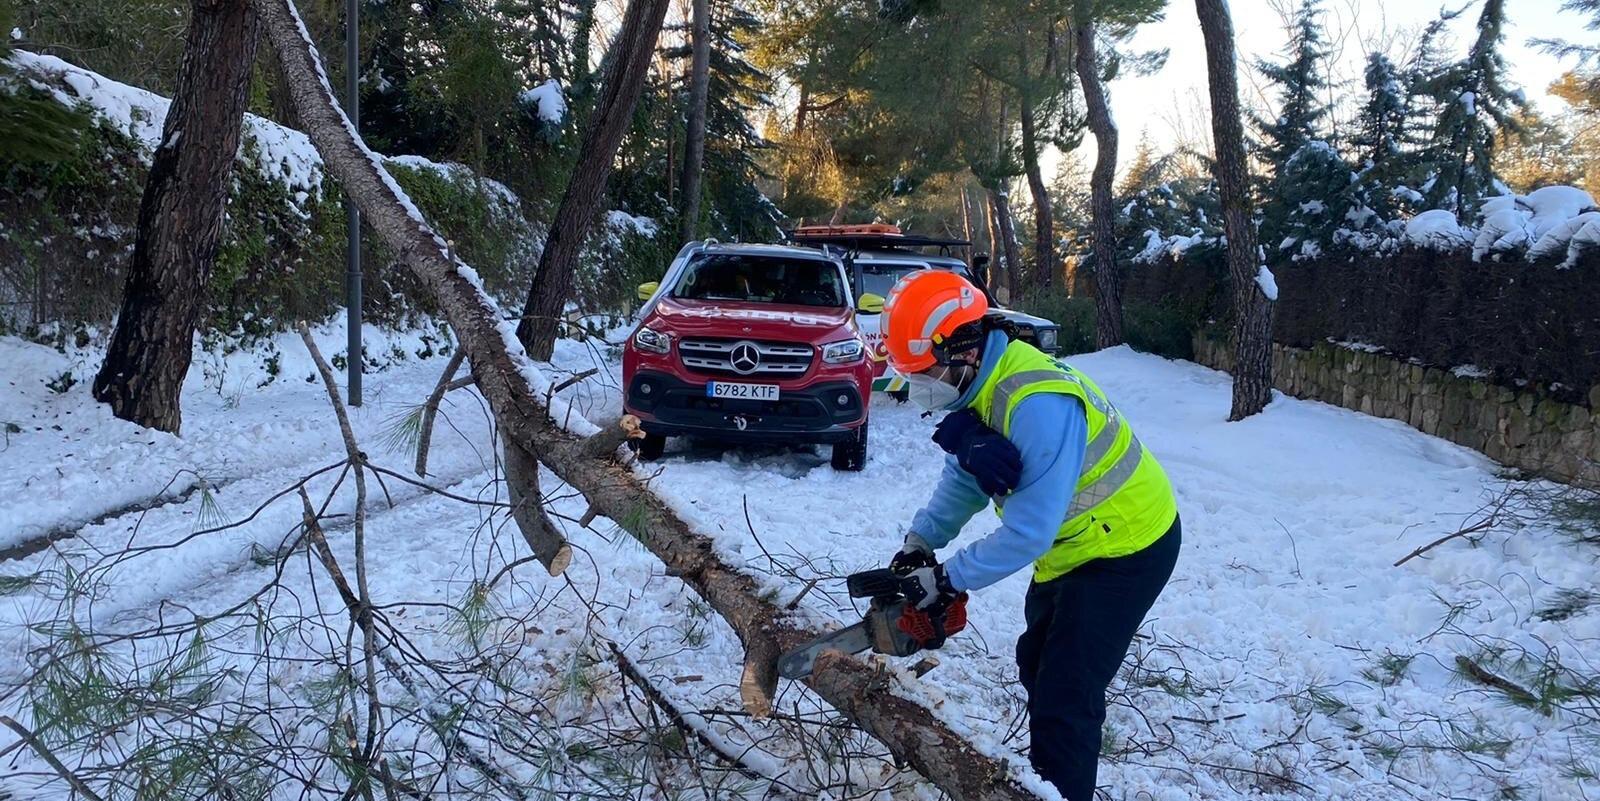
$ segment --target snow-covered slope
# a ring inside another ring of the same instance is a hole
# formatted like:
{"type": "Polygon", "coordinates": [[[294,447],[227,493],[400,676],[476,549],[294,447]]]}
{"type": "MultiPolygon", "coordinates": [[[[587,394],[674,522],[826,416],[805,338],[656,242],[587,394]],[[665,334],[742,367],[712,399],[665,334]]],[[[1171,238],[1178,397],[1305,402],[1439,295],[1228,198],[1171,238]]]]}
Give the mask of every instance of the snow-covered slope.
{"type": "MultiPolygon", "coordinates": [[[[171,99],[109,78],[56,57],[17,50],[10,59],[25,81],[55,97],[61,104],[85,108],[98,119],[137,142],[148,156],[159,144],[171,99]]],[[[241,157],[253,157],[253,166],[264,175],[282,182],[289,193],[303,193],[296,199],[302,203],[306,197],[321,197],[324,168],[320,155],[304,133],[247,112],[241,146],[241,157]]],[[[515,194],[499,182],[477,176],[467,166],[452,163],[440,164],[419,156],[403,155],[386,157],[388,161],[415,169],[433,171],[451,180],[471,179],[479,181],[492,196],[512,207],[519,202],[515,194]]]]}
{"type": "MultiPolygon", "coordinates": [[[[10,61],[32,85],[48,92],[65,105],[86,107],[98,118],[142,145],[147,153],[153,151],[160,141],[170,99],[154,93],[116,81],[53,56],[17,50],[10,61]]],[[[305,134],[251,114],[246,114],[242,149],[253,149],[257,166],[263,174],[280,179],[290,190],[320,194],[323,172],[320,158],[305,134]]]]}
{"type": "MultiPolygon", "coordinates": [[[[1396,569],[1394,561],[1464,523],[1497,485],[1492,462],[1397,423],[1281,396],[1259,416],[1229,425],[1226,375],[1117,348],[1073,360],[1107,389],[1168,469],[1179,492],[1186,539],[1178,570],[1135,645],[1137,666],[1118,683],[1102,777],[1114,798],[1491,798],[1514,786],[1527,798],[1593,798],[1600,788],[1582,766],[1600,764],[1600,742],[1584,735],[1581,697],[1546,716],[1459,676],[1458,656],[1485,662],[1493,649],[1559,661],[1576,675],[1594,675],[1600,614],[1584,610],[1563,619],[1540,618],[1562,589],[1593,589],[1595,553],[1548,529],[1490,533],[1477,547],[1456,540],[1396,569]]],[[[220,400],[192,382],[185,398],[185,438],[155,436],[102,414],[77,386],[63,395],[37,390],[59,366],[33,346],[6,340],[7,416],[26,423],[0,454],[1,541],[16,541],[23,531],[81,522],[87,508],[155,492],[179,471],[233,478],[208,507],[201,496],[82,528],[56,547],[84,556],[138,543],[174,542],[210,520],[242,518],[271,493],[342,457],[320,387],[296,379],[220,400]]],[[[877,566],[890,555],[940,469],[930,418],[881,398],[873,405],[873,446],[863,473],[834,473],[823,453],[779,448],[727,450],[676,442],[663,462],[636,468],[690,521],[783,598],[799,595],[805,578],[877,566]]],[[[566,584],[525,569],[516,588],[496,592],[497,609],[538,602],[541,631],[600,609],[604,635],[620,643],[687,710],[736,709],[740,649],[730,630],[700,609],[651,556],[603,521],[579,530],[582,503],[548,483],[580,554],[566,584]]],[[[485,510],[394,484],[369,525],[374,597],[407,609],[390,619],[426,650],[451,649],[449,615],[424,603],[458,598],[466,583],[514,557],[521,543],[508,529],[487,536],[485,510]]],[[[1010,660],[1028,578],[1018,575],[973,596],[971,628],[939,654],[943,663],[923,679],[896,678],[901,688],[995,754],[1015,754],[1027,740],[1018,730],[1023,698],[1010,660]]],[[[275,547],[299,518],[293,498],[271,506],[242,528],[145,555],[112,572],[97,607],[99,619],[140,618],[164,601],[203,611],[235,602],[263,580],[249,549],[275,547]]],[[[470,394],[453,395],[434,449],[434,480],[460,494],[492,498],[488,422],[470,394]]],[[[352,419],[374,462],[401,468],[410,458],[383,437],[436,380],[439,360],[402,364],[368,382],[369,401],[352,419]]],[[[593,420],[617,413],[615,355],[602,345],[561,342],[555,372],[605,368],[566,393],[593,420]]],[[[53,601],[25,590],[5,606],[0,653],[17,654],[35,638],[17,625],[56,613],[53,601]]],[[[584,647],[584,634],[569,632],[524,642],[520,660],[563,667],[584,647]]],[[[856,614],[832,580],[804,596],[796,612],[818,622],[847,622],[856,614]]],[[[779,730],[707,712],[695,722],[737,746],[772,737],[779,730]]],[[[804,787],[803,757],[780,749],[765,768],[804,787]]],[[[48,569],[56,557],[40,554],[11,564],[13,574],[48,569]]],[[[809,693],[785,683],[782,703],[807,708],[809,693]]],[[[964,542],[987,531],[996,520],[985,512],[969,526],[964,542]]],[[[301,596],[315,579],[304,570],[283,579],[301,596]]],[[[15,655],[0,661],[0,674],[12,681],[24,667],[15,655]]],[[[275,679],[293,687],[317,674],[307,669],[275,679]]],[[[335,531],[335,546],[348,551],[349,533],[335,531]]],[[[297,356],[284,373],[297,376],[306,365],[297,356]]],[[[347,487],[332,511],[349,510],[347,487]]],[[[332,476],[309,485],[324,493],[332,476]]]]}

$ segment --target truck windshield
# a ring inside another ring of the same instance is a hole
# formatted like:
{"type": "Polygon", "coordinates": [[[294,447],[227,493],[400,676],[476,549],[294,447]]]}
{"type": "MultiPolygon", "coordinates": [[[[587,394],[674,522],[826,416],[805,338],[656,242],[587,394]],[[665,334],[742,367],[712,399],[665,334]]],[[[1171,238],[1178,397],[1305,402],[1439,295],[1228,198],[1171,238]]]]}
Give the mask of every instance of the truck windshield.
{"type": "MultiPolygon", "coordinates": [[[[872,262],[858,259],[855,263],[861,272],[862,284],[862,292],[886,297],[899,279],[913,272],[927,268],[926,264],[895,262],[872,262]]],[[[952,271],[970,278],[965,269],[952,267],[952,271]]]]}
{"type": "Polygon", "coordinates": [[[689,264],[673,293],[678,298],[714,301],[758,302],[810,306],[842,307],[849,305],[842,275],[837,266],[828,261],[753,254],[706,254],[689,264]]]}

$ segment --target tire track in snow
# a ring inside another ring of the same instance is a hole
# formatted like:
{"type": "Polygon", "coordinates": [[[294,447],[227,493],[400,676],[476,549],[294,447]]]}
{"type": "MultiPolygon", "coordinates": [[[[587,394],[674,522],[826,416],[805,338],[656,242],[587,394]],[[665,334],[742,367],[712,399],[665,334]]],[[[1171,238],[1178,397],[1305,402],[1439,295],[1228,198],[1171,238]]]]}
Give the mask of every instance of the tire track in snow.
{"type": "MultiPolygon", "coordinates": [[[[239,556],[220,563],[228,567],[203,573],[172,568],[162,563],[161,553],[174,554],[193,541],[194,532],[185,533],[168,542],[144,542],[128,549],[142,551],[130,559],[156,553],[154,564],[139,565],[141,571],[152,571],[164,576],[179,575],[193,580],[185,584],[163,583],[157,595],[169,596],[181,594],[215,578],[236,573],[240,565],[254,562],[259,548],[274,552],[273,535],[287,522],[289,531],[299,527],[302,513],[292,488],[307,475],[322,477],[338,468],[325,465],[280,470],[302,477],[261,495],[262,503],[247,516],[216,526],[215,536],[231,531],[246,531],[253,535],[240,539],[239,556]]],[[[381,516],[439,495],[435,490],[459,485],[477,475],[489,476],[481,464],[440,474],[430,474],[429,488],[391,480],[398,488],[385,491],[380,485],[369,489],[366,514],[369,526],[380,520],[381,516]]],[[[338,489],[331,505],[321,514],[325,533],[346,532],[353,528],[353,488],[347,480],[338,489]],[[341,500],[351,501],[351,509],[338,511],[341,500]]],[[[185,492],[184,497],[125,512],[118,516],[78,528],[80,532],[98,525],[114,525],[122,519],[137,515],[134,528],[142,527],[145,514],[152,511],[168,512],[189,520],[195,517],[182,508],[194,503],[198,485],[185,492]]],[[[135,599],[116,607],[104,606],[110,596],[97,597],[97,613],[133,611],[140,606],[135,599]]],[[[151,537],[178,533],[159,520],[150,533],[151,537]]],[[[130,563],[120,559],[106,568],[115,570],[130,563]]],[[[40,552],[38,548],[32,553],[15,556],[13,560],[23,560],[40,552]]],[[[120,557],[119,550],[105,549],[106,557],[120,557]]],[[[132,585],[145,589],[156,589],[150,583],[132,585]]],[[[279,545],[288,540],[288,534],[278,538],[279,545]]],[[[313,497],[324,495],[319,489],[313,497]]],[[[240,479],[228,483],[239,485],[240,479]]]]}
{"type": "MultiPolygon", "coordinates": [[[[84,523],[69,523],[0,550],[0,563],[21,560],[38,553],[63,540],[76,538],[86,529],[102,525],[132,514],[142,514],[176,504],[185,503],[204,486],[205,482],[197,480],[174,495],[167,491],[105,512],[84,523]]],[[[211,491],[219,490],[235,482],[236,478],[210,485],[211,491]]]]}

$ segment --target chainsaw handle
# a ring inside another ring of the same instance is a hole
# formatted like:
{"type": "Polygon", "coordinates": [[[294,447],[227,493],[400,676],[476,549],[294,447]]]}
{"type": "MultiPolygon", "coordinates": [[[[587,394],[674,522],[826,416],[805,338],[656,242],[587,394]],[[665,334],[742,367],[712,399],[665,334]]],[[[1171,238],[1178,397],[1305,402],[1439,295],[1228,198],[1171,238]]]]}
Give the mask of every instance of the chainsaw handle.
{"type": "Polygon", "coordinates": [[[851,598],[883,598],[887,599],[900,597],[902,576],[889,568],[878,568],[850,574],[847,578],[847,587],[851,598]]]}
{"type": "MultiPolygon", "coordinates": [[[[860,571],[847,576],[848,595],[853,598],[877,598],[886,600],[893,600],[903,597],[901,588],[904,577],[910,574],[915,568],[905,568],[885,567],[860,571]]],[[[927,566],[936,566],[939,562],[929,553],[927,566]]]]}

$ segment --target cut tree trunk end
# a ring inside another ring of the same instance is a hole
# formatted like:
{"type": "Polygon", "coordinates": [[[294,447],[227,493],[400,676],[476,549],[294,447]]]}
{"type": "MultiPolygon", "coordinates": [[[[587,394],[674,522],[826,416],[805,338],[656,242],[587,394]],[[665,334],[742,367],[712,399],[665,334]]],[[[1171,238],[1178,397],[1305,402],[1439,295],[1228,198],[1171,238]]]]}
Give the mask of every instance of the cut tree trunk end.
{"type": "Polygon", "coordinates": [[[1271,398],[1271,336],[1272,304],[1256,281],[1262,267],[1248,190],[1249,178],[1238,95],[1233,31],[1226,0],[1196,0],[1196,9],[1205,42],[1216,157],[1215,172],[1222,201],[1235,322],[1233,331],[1234,379],[1230,420],[1239,420],[1263,410],[1271,398]]]}
{"type": "Polygon", "coordinates": [[[538,474],[538,462],[524,447],[508,437],[502,437],[506,481],[512,507],[512,518],[535,555],[551,576],[559,576],[572,561],[571,549],[560,530],[552,523],[542,508],[542,497],[539,493],[538,474]]]}
{"type": "Polygon", "coordinates": [[[895,757],[913,764],[932,763],[937,764],[937,775],[922,772],[954,797],[960,799],[987,799],[1014,798],[1026,792],[1011,781],[1004,764],[979,753],[971,744],[946,729],[915,730],[915,720],[924,710],[914,702],[893,695],[888,689],[892,682],[890,675],[834,649],[818,655],[813,670],[812,686],[840,711],[873,731],[893,729],[902,733],[893,740],[899,747],[886,741],[895,757]]]}
{"type": "Polygon", "coordinates": [[[221,240],[224,210],[230,191],[261,22],[252,0],[194,0],[178,82],[141,200],[136,239],[117,322],[104,361],[91,387],[95,398],[110,405],[115,416],[151,428],[178,434],[181,428],[180,394],[191,361],[195,326],[221,240]]]}
{"type": "Polygon", "coordinates": [[[1097,155],[1091,178],[1091,190],[1096,316],[1096,348],[1103,349],[1121,345],[1124,340],[1120,284],[1116,258],[1115,221],[1113,186],[1118,148],[1118,136],[1102,81],[1095,46],[1095,26],[1084,17],[1079,23],[1076,33],[1075,68],[1084,93],[1089,125],[1096,141],[1097,155]]]}

